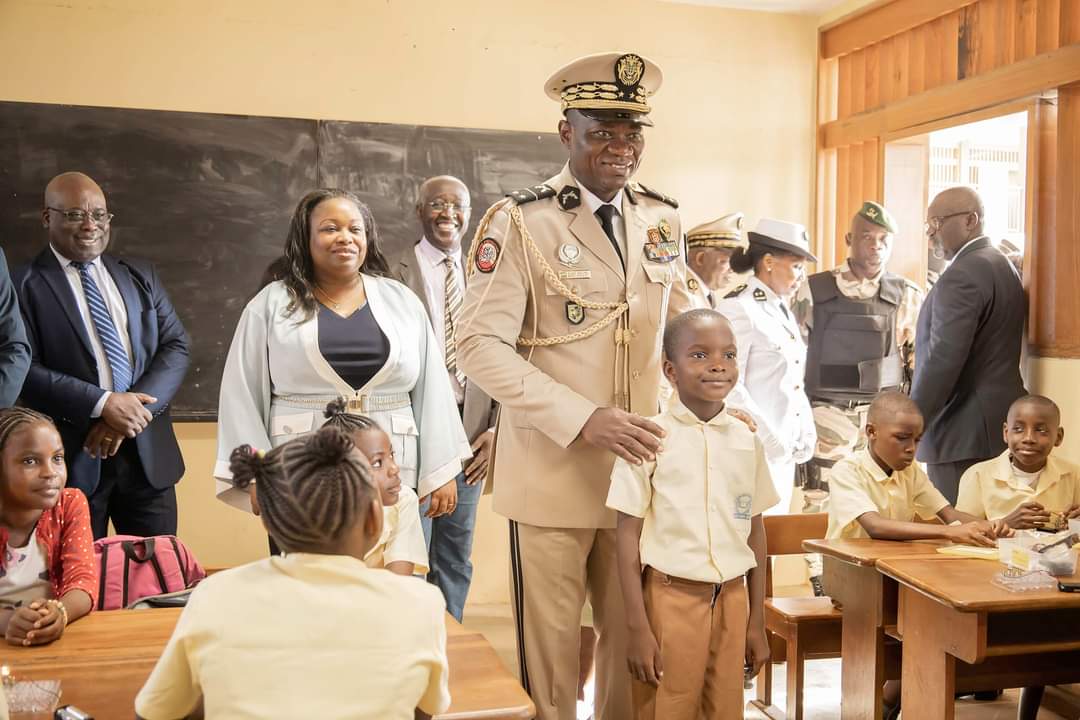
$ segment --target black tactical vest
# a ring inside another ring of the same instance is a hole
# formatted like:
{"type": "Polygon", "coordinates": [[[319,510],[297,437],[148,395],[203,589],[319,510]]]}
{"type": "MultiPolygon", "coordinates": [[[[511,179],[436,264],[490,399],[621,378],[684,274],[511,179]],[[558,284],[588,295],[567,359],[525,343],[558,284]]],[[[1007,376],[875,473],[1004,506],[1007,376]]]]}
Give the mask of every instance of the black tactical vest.
{"type": "Polygon", "coordinates": [[[863,300],[848,298],[839,291],[832,271],[813,274],[808,280],[813,303],[813,317],[807,358],[806,387],[808,396],[813,399],[836,402],[869,402],[879,391],[900,388],[903,382],[903,360],[896,343],[896,315],[902,299],[905,282],[900,276],[889,273],[883,274],[877,296],[863,300]]]}

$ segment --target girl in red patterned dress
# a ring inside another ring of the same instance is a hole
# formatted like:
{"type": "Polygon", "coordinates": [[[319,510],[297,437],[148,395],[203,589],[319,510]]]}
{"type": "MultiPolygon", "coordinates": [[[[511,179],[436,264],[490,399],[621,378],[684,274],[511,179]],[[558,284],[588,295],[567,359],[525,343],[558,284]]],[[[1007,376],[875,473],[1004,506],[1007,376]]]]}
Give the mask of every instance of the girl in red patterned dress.
{"type": "Polygon", "coordinates": [[[25,408],[0,409],[0,630],[9,644],[29,646],[49,643],[60,637],[67,625],[90,612],[96,600],[98,580],[87,499],[78,489],[65,489],[67,473],[62,442],[56,428],[47,416],[25,408]]]}

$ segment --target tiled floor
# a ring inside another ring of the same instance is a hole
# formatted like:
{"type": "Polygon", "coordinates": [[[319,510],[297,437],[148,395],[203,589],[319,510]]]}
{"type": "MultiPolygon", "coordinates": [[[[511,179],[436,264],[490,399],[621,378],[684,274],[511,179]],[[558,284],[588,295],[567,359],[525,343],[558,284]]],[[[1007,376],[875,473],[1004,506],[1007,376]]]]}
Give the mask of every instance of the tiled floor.
{"type": "MultiPolygon", "coordinates": [[[[805,720],[836,720],[839,716],[840,692],[840,660],[821,660],[808,662],[805,673],[807,686],[804,695],[805,720]]],[[[493,646],[508,668],[516,672],[516,655],[513,625],[508,606],[493,605],[489,606],[470,606],[466,613],[464,625],[483,634],[493,646]]],[[[1017,691],[1009,690],[996,702],[977,703],[970,699],[958,701],[956,707],[956,720],[1015,720],[1017,691]]],[[[784,663],[773,665],[774,682],[777,692],[774,701],[779,708],[784,706],[784,663]]],[[[1039,720],[1062,720],[1061,716],[1044,710],[1039,713],[1039,720]]],[[[767,716],[749,709],[744,718],[759,720],[767,716]]],[[[747,699],[753,698],[753,690],[747,692],[747,699]]]]}

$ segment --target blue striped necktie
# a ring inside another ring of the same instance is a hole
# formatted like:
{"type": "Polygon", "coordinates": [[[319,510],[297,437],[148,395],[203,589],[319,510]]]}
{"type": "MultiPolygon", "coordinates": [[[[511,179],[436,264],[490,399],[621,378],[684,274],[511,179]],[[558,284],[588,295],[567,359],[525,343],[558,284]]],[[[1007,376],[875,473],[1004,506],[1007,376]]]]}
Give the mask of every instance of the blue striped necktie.
{"type": "Polygon", "coordinates": [[[78,270],[87,303],[96,332],[103,347],[110,367],[114,392],[127,392],[132,384],[132,370],[130,362],[100,289],[90,273],[90,263],[72,261],[71,265],[78,270]]]}

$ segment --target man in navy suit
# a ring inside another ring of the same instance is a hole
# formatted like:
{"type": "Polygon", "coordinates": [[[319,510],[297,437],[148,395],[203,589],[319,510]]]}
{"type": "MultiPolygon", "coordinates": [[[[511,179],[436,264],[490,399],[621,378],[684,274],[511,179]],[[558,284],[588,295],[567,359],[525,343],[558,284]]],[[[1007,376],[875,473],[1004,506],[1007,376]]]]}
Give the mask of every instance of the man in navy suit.
{"type": "Polygon", "coordinates": [[[939,193],[928,208],[927,233],[933,250],[951,262],[925,299],[917,322],[915,368],[911,396],[922,411],[927,426],[916,457],[927,464],[929,479],[951,503],[956,504],[960,477],[970,465],[995,457],[1005,450],[1001,429],[1012,401],[1025,394],[1019,366],[1026,313],[1026,302],[1021,280],[1014,265],[984,236],[984,207],[976,191],[958,186],[939,193]]]}
{"type": "Polygon", "coordinates": [[[22,393],[23,403],[53,417],[61,433],[69,470],[69,485],[81,489],[89,498],[95,539],[106,535],[110,519],[118,533],[144,536],[176,533],[177,519],[175,486],[185,469],[167,409],[183,380],[189,363],[187,335],[150,263],[103,254],[110,241],[111,218],[102,189],[85,174],[69,172],[56,176],[46,187],[42,222],[48,233],[49,247],[13,275],[32,351],[32,361],[22,393]]]}

